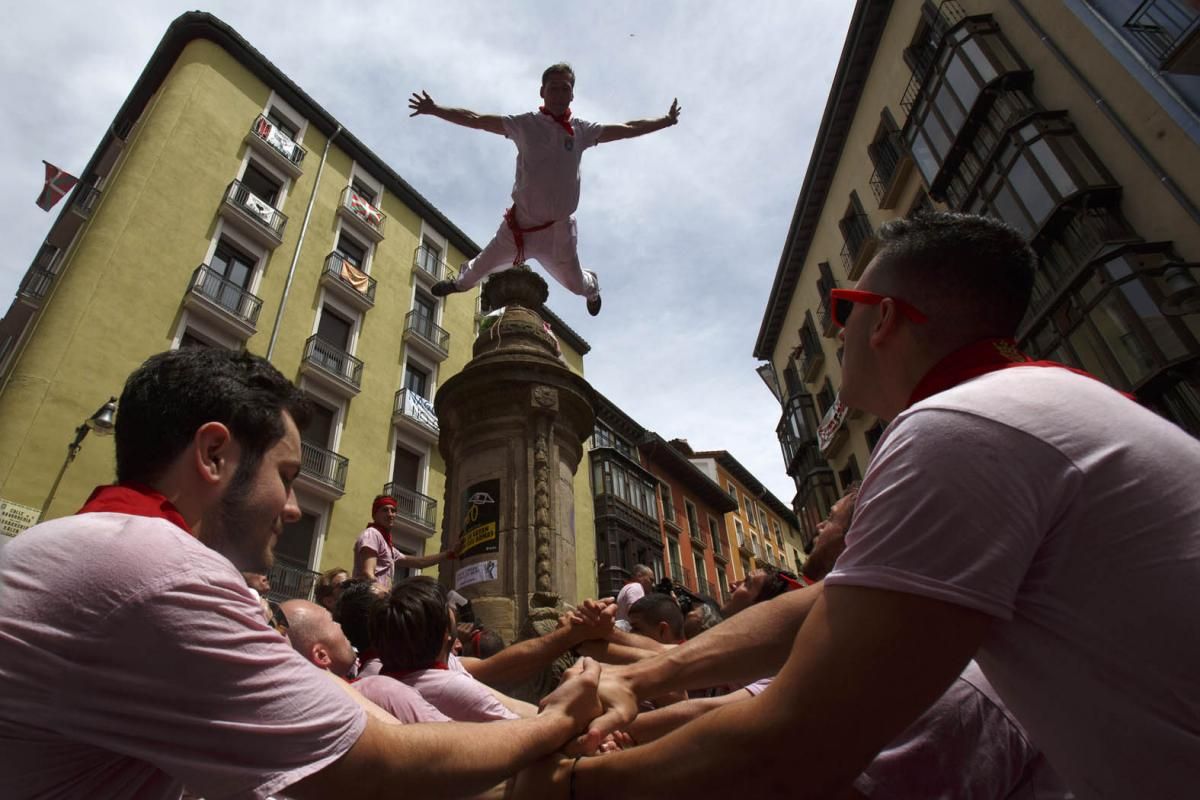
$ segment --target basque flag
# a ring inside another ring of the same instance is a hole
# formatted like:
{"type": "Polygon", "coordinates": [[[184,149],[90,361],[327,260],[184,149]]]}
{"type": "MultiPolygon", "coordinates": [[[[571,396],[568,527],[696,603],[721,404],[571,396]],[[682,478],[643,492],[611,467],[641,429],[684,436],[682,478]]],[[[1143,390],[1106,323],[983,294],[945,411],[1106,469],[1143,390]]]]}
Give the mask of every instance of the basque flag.
{"type": "Polygon", "coordinates": [[[54,205],[79,182],[77,178],[43,160],[46,170],[44,187],[36,202],[39,207],[46,211],[51,210],[54,205]]]}

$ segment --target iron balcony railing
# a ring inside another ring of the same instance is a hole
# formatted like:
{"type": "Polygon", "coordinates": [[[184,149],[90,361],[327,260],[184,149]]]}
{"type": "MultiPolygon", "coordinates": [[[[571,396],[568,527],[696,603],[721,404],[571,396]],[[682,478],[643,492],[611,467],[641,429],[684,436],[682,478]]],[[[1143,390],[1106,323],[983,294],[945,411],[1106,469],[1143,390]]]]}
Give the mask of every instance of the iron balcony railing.
{"type": "Polygon", "coordinates": [[[303,566],[291,564],[281,559],[277,559],[268,573],[270,588],[268,599],[278,604],[291,599],[313,600],[315,586],[321,575],[303,566]]]}
{"type": "Polygon", "coordinates": [[[1200,7],[1175,0],[1144,0],[1123,25],[1146,51],[1159,61],[1159,65],[1168,60],[1179,43],[1195,31],[1200,23],[1200,7]]]}
{"type": "Polygon", "coordinates": [[[671,560],[669,562],[672,579],[677,582],[683,584],[685,583],[685,578],[681,561],[671,560]]]}
{"type": "Polygon", "coordinates": [[[98,202],[102,193],[95,185],[81,185],[76,191],[73,201],[75,211],[85,217],[90,216],[98,202]]]}
{"type": "Polygon", "coordinates": [[[268,144],[282,156],[296,166],[300,166],[306,154],[305,149],[293,140],[290,136],[260,113],[250,128],[253,134],[268,144]]]}
{"type": "Polygon", "coordinates": [[[942,40],[947,32],[967,16],[957,0],[943,0],[931,17],[926,18],[929,28],[919,44],[906,50],[913,62],[913,70],[902,96],[900,104],[906,115],[910,114],[926,81],[928,74],[936,61],[936,54],[942,40]]]}
{"type": "Polygon", "coordinates": [[[394,406],[394,414],[407,417],[435,432],[439,430],[438,419],[432,402],[410,389],[406,388],[396,392],[394,406]]]}
{"type": "Polygon", "coordinates": [[[207,265],[202,264],[194,271],[188,290],[193,293],[206,299],[233,315],[253,325],[257,322],[262,303],[260,299],[242,287],[228,280],[207,265]]]}
{"type": "Polygon", "coordinates": [[[405,315],[405,330],[411,330],[442,352],[448,354],[448,345],[450,337],[450,333],[435,324],[432,319],[414,310],[405,315]]]}
{"type": "Polygon", "coordinates": [[[250,217],[272,232],[280,239],[288,218],[273,206],[260,198],[241,182],[236,180],[231,182],[227,189],[225,196],[227,202],[243,211],[250,217]]]}
{"type": "Polygon", "coordinates": [[[321,339],[319,335],[313,335],[306,342],[303,357],[305,361],[321,368],[352,384],[356,387],[361,387],[363,362],[333,344],[321,339]]]}
{"type": "Polygon", "coordinates": [[[436,280],[441,280],[448,270],[448,265],[441,258],[440,253],[422,244],[416,250],[414,254],[414,266],[436,280]]]}
{"type": "Polygon", "coordinates": [[[697,575],[697,592],[706,596],[711,596],[711,588],[707,578],[702,575],[697,575]]]}
{"type": "Polygon", "coordinates": [[[55,277],[55,273],[32,266],[27,272],[20,285],[18,294],[34,300],[41,300],[47,295],[55,277]]]}
{"type": "Polygon", "coordinates": [[[351,185],[343,189],[342,200],[342,205],[356,217],[376,232],[379,236],[383,235],[386,218],[382,211],[359,194],[351,185]]]}
{"type": "Polygon", "coordinates": [[[832,314],[832,308],[828,294],[823,292],[818,309],[818,316],[822,331],[825,336],[832,336],[834,329],[832,314]]]}
{"type": "Polygon", "coordinates": [[[369,275],[363,272],[340,253],[335,251],[328,255],[325,264],[325,271],[334,276],[342,283],[357,291],[373,304],[375,300],[376,285],[377,281],[369,275]]]}
{"type": "Polygon", "coordinates": [[[397,514],[430,528],[434,528],[436,524],[436,517],[437,501],[433,498],[399,485],[395,482],[384,485],[383,493],[392,497],[397,501],[397,514]]]}
{"type": "Polygon", "coordinates": [[[302,442],[302,459],[301,472],[323,483],[344,491],[349,459],[337,453],[306,442],[302,442]]]}
{"type": "Polygon", "coordinates": [[[814,380],[824,362],[824,353],[817,335],[806,325],[801,331],[802,355],[801,370],[805,380],[810,382],[814,380]]]}
{"type": "Polygon", "coordinates": [[[885,137],[874,143],[869,150],[874,166],[874,170],[870,178],[870,184],[877,201],[882,203],[891,186],[892,180],[896,173],[906,150],[903,138],[899,131],[890,131],[885,137]]]}
{"type": "Polygon", "coordinates": [[[846,241],[842,251],[842,258],[844,266],[848,274],[853,274],[853,267],[867,242],[874,234],[869,218],[865,213],[856,213],[842,220],[841,228],[846,241]]]}

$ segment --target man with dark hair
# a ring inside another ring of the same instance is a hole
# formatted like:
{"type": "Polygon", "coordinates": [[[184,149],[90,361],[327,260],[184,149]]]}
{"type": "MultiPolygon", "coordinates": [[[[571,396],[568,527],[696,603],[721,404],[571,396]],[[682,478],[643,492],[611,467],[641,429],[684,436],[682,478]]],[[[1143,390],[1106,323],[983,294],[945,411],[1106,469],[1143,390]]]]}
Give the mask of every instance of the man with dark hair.
{"type": "Polygon", "coordinates": [[[360,796],[390,796],[399,782],[418,795],[486,790],[537,756],[557,749],[596,711],[596,668],[587,664],[548,698],[538,718],[501,723],[487,729],[450,725],[402,726],[334,677],[315,669],[266,624],[239,570],[262,571],[271,566],[273,545],[284,524],[301,516],[292,486],[301,468],[300,432],[307,411],[302,396],[277,370],[258,356],[218,349],[184,349],[153,356],[128,379],[115,429],[119,484],[97,488],[79,514],[34,526],[3,549],[0,563],[0,797],[52,796],[178,798],[184,786],[205,797],[326,797],[352,785],[360,796]],[[86,553],[63,570],[62,552],[86,553]]]}
{"type": "Polygon", "coordinates": [[[406,555],[394,546],[391,532],[396,520],[398,507],[397,499],[389,495],[378,495],[372,503],[372,521],[357,538],[354,548],[354,578],[374,578],[384,591],[390,589],[397,569],[421,569],[456,558],[455,547],[427,556],[406,555]]]}
{"type": "Polygon", "coordinates": [[[441,280],[431,290],[437,296],[470,290],[489,273],[534,258],[570,292],[586,297],[588,312],[595,317],[601,308],[600,291],[596,273],[581,267],[577,251],[577,236],[574,216],[580,196],[580,163],[584,150],[597,144],[644,135],[678,123],[680,109],[676,100],[662,118],[601,125],[572,117],[570,108],[576,79],[570,65],[559,63],[545,69],[539,94],[545,102],[539,111],[513,116],[480,115],[470,110],[438,106],[426,92],[414,93],[408,102],[414,116],[425,113],[462,126],[506,136],[515,142],[518,152],[516,176],[512,194],[512,203],[494,237],[474,259],[464,265],[457,279],[441,280]]]}
{"type": "Polygon", "coordinates": [[[332,614],[334,621],[340,625],[345,635],[357,653],[358,663],[354,674],[360,678],[379,674],[383,666],[378,651],[372,643],[370,629],[371,612],[374,606],[382,601],[386,594],[372,578],[353,578],[342,583],[342,590],[332,614]]]}
{"type": "Polygon", "coordinates": [[[581,762],[572,775],[578,800],[637,784],[631,797],[728,791],[786,792],[797,770],[814,797],[842,792],[880,750],[944,692],[974,655],[1002,699],[1078,797],[1185,797],[1200,780],[1200,615],[1194,589],[1200,582],[1200,495],[1192,484],[1200,469],[1200,442],[1090,376],[1024,357],[1013,339],[1028,296],[1034,259],[1018,233],[994,220],[955,214],[936,214],[880,228],[881,247],[854,290],[833,290],[831,310],[844,344],[842,399],[891,423],[872,453],[842,555],[824,582],[758,605],[669,653],[605,674],[601,688],[611,710],[594,723],[586,742],[591,745],[635,714],[637,697],[726,676],[783,668],[760,697],[713,712],[652,745],[581,762]],[[699,741],[726,754],[718,765],[686,758],[699,741]]]}
{"type": "Polygon", "coordinates": [[[335,567],[323,572],[314,587],[314,597],[316,602],[324,607],[332,613],[342,590],[342,584],[351,577],[349,573],[344,567],[335,567]]]}
{"type": "Polygon", "coordinates": [[[429,578],[415,577],[399,581],[384,602],[374,605],[371,615],[371,635],[382,660],[382,675],[401,680],[418,691],[428,702],[452,719],[467,722],[483,722],[537,715],[537,707],[509,697],[485,685],[470,674],[451,653],[457,631],[457,622],[445,587],[429,578]]]}
{"type": "Polygon", "coordinates": [[[683,630],[684,618],[677,602],[672,596],[657,592],[652,592],[636,602],[630,609],[629,619],[633,632],[655,640],[662,644],[677,644],[683,640],[683,630]]]}
{"type": "Polygon", "coordinates": [[[787,570],[782,570],[764,561],[760,561],[755,568],[741,581],[736,582],[732,585],[729,599],[721,608],[721,617],[728,618],[756,603],[772,599],[801,585],[794,574],[787,570]]]}

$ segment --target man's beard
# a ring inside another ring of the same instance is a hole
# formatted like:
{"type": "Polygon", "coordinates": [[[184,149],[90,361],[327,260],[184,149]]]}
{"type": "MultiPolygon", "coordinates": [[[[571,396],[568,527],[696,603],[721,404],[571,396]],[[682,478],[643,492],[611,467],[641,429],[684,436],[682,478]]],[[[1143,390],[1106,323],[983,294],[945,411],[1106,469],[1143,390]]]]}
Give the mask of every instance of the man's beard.
{"type": "Polygon", "coordinates": [[[262,513],[247,502],[252,488],[252,479],[259,463],[256,459],[253,464],[243,461],[238,467],[229,486],[210,516],[210,532],[204,537],[208,546],[225,556],[241,571],[268,573],[274,562],[274,553],[267,547],[263,547],[256,528],[262,513]]]}

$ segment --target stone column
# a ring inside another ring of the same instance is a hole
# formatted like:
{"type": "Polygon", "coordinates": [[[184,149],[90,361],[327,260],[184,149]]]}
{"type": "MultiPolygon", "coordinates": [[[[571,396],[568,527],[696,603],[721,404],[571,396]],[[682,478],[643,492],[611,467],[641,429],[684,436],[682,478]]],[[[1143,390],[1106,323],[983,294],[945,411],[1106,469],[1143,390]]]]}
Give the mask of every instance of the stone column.
{"type": "Polygon", "coordinates": [[[594,422],[593,389],[561,360],[556,339],[538,313],[549,294],[545,281],[525,267],[515,267],[491,277],[483,288],[483,308],[504,311],[477,335],[470,363],[440,387],[435,404],[440,430],[439,448],[446,464],[446,492],[443,502],[443,534],[447,543],[468,532],[464,557],[452,563],[449,585],[470,599],[480,622],[499,633],[509,643],[532,631],[532,621],[546,619],[562,598],[577,602],[573,480],[594,422]]]}

